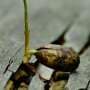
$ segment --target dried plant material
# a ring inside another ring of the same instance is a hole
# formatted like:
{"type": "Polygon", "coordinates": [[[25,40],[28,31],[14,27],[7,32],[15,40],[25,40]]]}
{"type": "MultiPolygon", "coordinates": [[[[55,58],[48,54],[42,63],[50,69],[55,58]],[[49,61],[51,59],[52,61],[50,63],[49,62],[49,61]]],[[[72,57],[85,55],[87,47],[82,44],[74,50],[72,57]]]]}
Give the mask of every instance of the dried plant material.
{"type": "Polygon", "coordinates": [[[69,72],[65,72],[58,71],[54,72],[52,76],[50,82],[49,80],[49,84],[48,82],[45,88],[45,90],[66,90],[66,85],[68,81],[70,73],[69,72]]]}
{"type": "Polygon", "coordinates": [[[18,90],[29,90],[28,87],[28,85],[26,83],[22,82],[19,87],[18,90]]]}
{"type": "Polygon", "coordinates": [[[57,71],[53,73],[52,77],[52,81],[57,82],[55,81],[64,80],[68,80],[69,78],[70,72],[65,72],[57,71]]]}
{"type": "MultiPolygon", "coordinates": [[[[31,63],[24,64],[22,63],[18,70],[13,74],[12,75],[8,81],[5,87],[5,90],[18,90],[19,87],[19,90],[22,88],[22,82],[26,84],[26,86],[28,86],[33,76],[35,75],[36,71],[36,66],[33,64],[29,64],[31,63]]],[[[26,89],[22,89],[23,90],[28,90],[25,86],[24,88],[26,89]]]]}
{"type": "Polygon", "coordinates": [[[14,90],[15,86],[13,81],[11,80],[10,79],[7,83],[7,84],[4,89],[5,90],[14,90]]]}
{"type": "Polygon", "coordinates": [[[36,57],[39,61],[40,62],[45,65],[54,69],[67,72],[71,72],[75,71],[78,66],[80,62],[79,55],[71,48],[60,46],[57,47],[59,48],[53,48],[52,46],[50,47],[49,45],[47,49],[46,45],[44,49],[44,46],[42,49],[42,46],[39,50],[38,48],[38,51],[35,55],[36,57]]]}
{"type": "Polygon", "coordinates": [[[70,73],[66,72],[62,72],[58,71],[54,73],[51,79],[51,86],[49,90],[66,90],[66,85],[68,81],[70,73]]]}
{"type": "Polygon", "coordinates": [[[53,81],[53,83],[49,90],[65,90],[65,86],[67,83],[67,81],[65,80],[61,80],[63,81],[58,81],[54,83],[53,81]]]}

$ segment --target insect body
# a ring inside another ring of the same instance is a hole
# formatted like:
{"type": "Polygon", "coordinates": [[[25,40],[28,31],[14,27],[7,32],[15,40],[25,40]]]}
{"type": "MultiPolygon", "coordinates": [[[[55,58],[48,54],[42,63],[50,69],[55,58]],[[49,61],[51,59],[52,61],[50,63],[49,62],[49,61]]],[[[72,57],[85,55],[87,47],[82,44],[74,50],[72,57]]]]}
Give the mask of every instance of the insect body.
{"type": "Polygon", "coordinates": [[[75,71],[78,66],[80,62],[79,56],[72,48],[64,47],[59,45],[58,48],[52,48],[54,47],[49,48],[51,47],[47,48],[45,47],[44,49],[44,47],[39,49],[37,53],[35,55],[36,57],[39,61],[40,62],[43,64],[56,70],[58,70],[66,72],[71,72],[75,71]]]}

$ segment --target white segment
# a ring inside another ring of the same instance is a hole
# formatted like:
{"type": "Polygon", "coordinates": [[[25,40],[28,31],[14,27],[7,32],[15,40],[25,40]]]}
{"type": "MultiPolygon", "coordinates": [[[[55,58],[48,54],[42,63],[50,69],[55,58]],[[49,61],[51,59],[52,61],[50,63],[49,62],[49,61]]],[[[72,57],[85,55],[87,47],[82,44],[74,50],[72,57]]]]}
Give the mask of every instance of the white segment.
{"type": "Polygon", "coordinates": [[[54,70],[44,65],[40,64],[39,65],[38,71],[41,77],[46,80],[50,80],[51,76],[54,71],[54,70]]]}

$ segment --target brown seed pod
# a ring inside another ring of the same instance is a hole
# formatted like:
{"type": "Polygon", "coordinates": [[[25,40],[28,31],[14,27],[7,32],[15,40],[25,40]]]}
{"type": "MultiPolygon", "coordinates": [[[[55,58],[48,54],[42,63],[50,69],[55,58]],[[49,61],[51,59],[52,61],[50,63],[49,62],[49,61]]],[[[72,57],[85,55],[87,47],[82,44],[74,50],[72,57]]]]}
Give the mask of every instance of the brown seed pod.
{"type": "Polygon", "coordinates": [[[51,47],[49,46],[46,47],[46,45],[44,49],[44,47],[39,49],[38,50],[38,51],[35,55],[36,57],[39,61],[40,62],[45,65],[54,69],[57,70],[68,72],[72,72],[75,71],[78,66],[80,62],[80,59],[78,54],[71,48],[60,46],[59,45],[55,47],[55,46],[56,45],[51,45],[51,47]],[[53,47],[54,46],[54,49],[53,47]],[[57,47],[59,48],[56,48],[57,47]]]}

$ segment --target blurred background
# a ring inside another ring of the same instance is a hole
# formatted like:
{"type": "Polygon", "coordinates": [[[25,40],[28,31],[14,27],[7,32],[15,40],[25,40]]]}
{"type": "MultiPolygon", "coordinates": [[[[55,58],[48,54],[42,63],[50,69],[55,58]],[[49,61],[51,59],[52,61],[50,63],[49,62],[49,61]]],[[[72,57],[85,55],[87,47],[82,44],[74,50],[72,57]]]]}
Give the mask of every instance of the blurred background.
{"type": "MultiPolygon", "coordinates": [[[[90,0],[27,0],[28,2],[30,18],[31,34],[31,46],[33,47],[37,47],[41,45],[39,44],[44,44],[54,40],[56,38],[60,35],[63,29],[69,24],[73,21],[77,22],[81,25],[83,25],[87,26],[88,29],[90,25],[90,0]]],[[[24,43],[24,34],[23,15],[23,5],[22,0],[0,0],[0,47],[4,48],[8,48],[10,46],[12,49],[14,46],[17,47],[21,44],[24,43]]]]}

